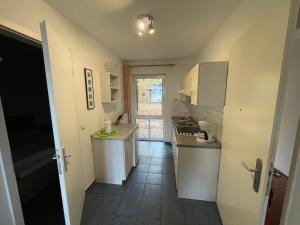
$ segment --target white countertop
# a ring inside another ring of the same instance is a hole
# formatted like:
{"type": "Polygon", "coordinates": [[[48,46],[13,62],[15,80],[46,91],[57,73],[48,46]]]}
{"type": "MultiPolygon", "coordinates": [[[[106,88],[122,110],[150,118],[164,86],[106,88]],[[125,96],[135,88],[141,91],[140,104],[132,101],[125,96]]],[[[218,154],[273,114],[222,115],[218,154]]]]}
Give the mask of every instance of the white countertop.
{"type": "Polygon", "coordinates": [[[118,132],[117,134],[113,136],[103,137],[98,137],[94,135],[100,131],[98,131],[94,132],[91,136],[93,138],[101,140],[124,140],[128,138],[138,127],[137,124],[120,124],[118,125],[111,126],[119,131],[118,132]]]}

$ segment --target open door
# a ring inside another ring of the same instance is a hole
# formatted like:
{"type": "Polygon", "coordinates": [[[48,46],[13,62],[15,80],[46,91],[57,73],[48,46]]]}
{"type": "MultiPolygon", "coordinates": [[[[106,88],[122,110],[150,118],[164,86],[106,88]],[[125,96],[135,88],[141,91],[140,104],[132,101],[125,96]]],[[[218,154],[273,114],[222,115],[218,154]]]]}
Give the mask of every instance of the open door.
{"type": "Polygon", "coordinates": [[[280,1],[274,1],[274,4],[268,8],[263,17],[246,32],[233,47],[231,52],[226,101],[224,112],[223,135],[217,201],[221,217],[224,225],[258,225],[264,223],[263,214],[263,206],[265,202],[266,186],[268,180],[269,168],[270,150],[272,142],[272,135],[275,113],[278,90],[283,59],[283,55],[286,33],[289,6],[288,2],[280,1]]]}
{"type": "Polygon", "coordinates": [[[72,63],[71,52],[63,43],[56,34],[44,20],[40,25],[42,38],[42,42],[46,75],[50,105],[51,117],[52,122],[58,168],[66,225],[79,225],[81,219],[84,197],[83,177],[82,168],[80,146],[78,123],[78,119],[76,103],[76,96],[72,68],[72,63]]]}

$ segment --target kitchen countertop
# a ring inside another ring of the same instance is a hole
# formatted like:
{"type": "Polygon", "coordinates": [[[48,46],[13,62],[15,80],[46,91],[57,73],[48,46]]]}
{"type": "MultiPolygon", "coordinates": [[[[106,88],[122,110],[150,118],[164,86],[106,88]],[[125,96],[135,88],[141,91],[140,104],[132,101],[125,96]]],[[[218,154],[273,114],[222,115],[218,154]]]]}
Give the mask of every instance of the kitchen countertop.
{"type": "Polygon", "coordinates": [[[137,124],[120,124],[118,125],[113,125],[112,127],[117,129],[118,131],[118,133],[117,134],[113,136],[103,137],[98,137],[94,135],[100,131],[97,131],[90,136],[95,139],[106,140],[124,140],[128,138],[138,127],[137,124]]]}
{"type": "Polygon", "coordinates": [[[172,123],[175,134],[177,146],[179,147],[183,147],[202,148],[206,148],[217,149],[221,149],[221,144],[217,139],[215,143],[214,143],[208,142],[210,143],[202,143],[198,142],[196,137],[194,136],[182,136],[177,134],[176,129],[176,125],[177,121],[183,119],[179,117],[172,117],[172,123]]]}

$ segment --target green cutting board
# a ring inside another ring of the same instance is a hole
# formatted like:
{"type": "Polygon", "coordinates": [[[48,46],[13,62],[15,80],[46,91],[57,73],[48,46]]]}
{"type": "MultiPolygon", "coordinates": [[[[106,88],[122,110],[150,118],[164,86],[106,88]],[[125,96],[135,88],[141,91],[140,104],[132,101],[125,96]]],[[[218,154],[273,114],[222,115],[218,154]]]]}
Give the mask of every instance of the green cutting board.
{"type": "Polygon", "coordinates": [[[118,130],[116,128],[112,128],[112,132],[110,133],[106,133],[104,128],[102,129],[94,135],[97,137],[102,138],[114,136],[118,134],[118,130]]]}

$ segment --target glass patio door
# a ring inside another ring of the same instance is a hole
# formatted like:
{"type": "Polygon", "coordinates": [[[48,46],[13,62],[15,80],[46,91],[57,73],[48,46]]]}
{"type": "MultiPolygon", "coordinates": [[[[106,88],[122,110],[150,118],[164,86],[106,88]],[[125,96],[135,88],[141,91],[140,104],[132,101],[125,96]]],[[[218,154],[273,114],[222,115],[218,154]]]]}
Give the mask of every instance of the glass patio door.
{"type": "Polygon", "coordinates": [[[133,76],[133,91],[134,89],[133,102],[134,109],[133,111],[134,115],[134,119],[139,127],[139,131],[137,137],[140,140],[163,140],[164,136],[164,131],[163,108],[163,78],[160,76],[133,76]]]}

